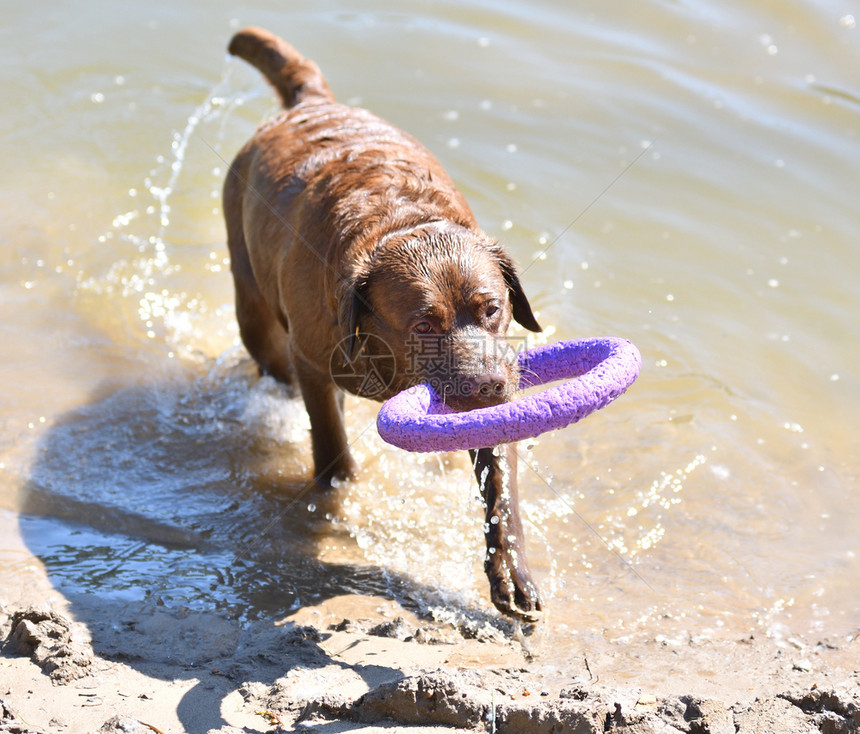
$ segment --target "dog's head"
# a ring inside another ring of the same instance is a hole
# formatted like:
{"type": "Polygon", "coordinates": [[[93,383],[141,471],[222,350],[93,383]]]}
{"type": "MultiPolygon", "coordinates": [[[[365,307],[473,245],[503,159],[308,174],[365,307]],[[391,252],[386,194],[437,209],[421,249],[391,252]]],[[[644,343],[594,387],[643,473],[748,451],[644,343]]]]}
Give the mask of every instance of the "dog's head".
{"type": "Polygon", "coordinates": [[[384,240],[344,283],[339,294],[339,319],[344,334],[348,336],[348,351],[372,357],[374,349],[390,349],[393,357],[384,368],[385,360],[376,360],[376,365],[391,372],[380,376],[391,388],[377,397],[384,398],[414,384],[428,381],[451,407],[461,411],[508,401],[518,387],[517,346],[504,338],[512,318],[530,331],[541,331],[522,288],[515,265],[503,249],[487,237],[461,226],[430,224],[384,240]]]}

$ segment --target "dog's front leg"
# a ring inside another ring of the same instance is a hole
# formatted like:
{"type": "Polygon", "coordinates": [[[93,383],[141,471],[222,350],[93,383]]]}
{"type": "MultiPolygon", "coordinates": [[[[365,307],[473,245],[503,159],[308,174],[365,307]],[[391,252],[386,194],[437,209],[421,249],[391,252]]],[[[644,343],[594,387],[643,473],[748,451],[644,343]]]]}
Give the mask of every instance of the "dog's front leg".
{"type": "Polygon", "coordinates": [[[323,374],[299,356],[294,353],[293,364],[310,421],[315,481],[323,487],[330,487],[332,479],[349,479],[354,477],[356,465],[349,451],[343,413],[344,396],[342,392],[332,381],[328,373],[323,374]]]}
{"type": "Polygon", "coordinates": [[[501,612],[530,621],[535,619],[542,606],[538,590],[532,579],[525,555],[525,543],[519,512],[517,484],[517,462],[516,443],[469,451],[486,509],[486,533],[487,555],[485,561],[485,570],[489,580],[492,602],[501,612]]]}

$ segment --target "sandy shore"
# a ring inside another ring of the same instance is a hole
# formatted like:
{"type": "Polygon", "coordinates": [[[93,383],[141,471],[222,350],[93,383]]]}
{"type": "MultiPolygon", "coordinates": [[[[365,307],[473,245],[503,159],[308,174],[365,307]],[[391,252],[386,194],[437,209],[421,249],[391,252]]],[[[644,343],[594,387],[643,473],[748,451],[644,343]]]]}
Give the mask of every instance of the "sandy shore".
{"type": "Polygon", "coordinates": [[[0,732],[189,732],[193,734],[288,731],[321,732],[438,732],[460,730],[503,733],[598,732],[721,734],[808,733],[844,734],[860,731],[860,636],[838,645],[823,643],[800,650],[766,639],[692,643],[681,648],[655,644],[647,662],[669,673],[650,682],[607,676],[601,671],[618,669],[618,650],[597,646],[563,670],[541,663],[539,629],[532,638],[517,638],[510,625],[500,619],[467,629],[420,619],[393,601],[359,596],[335,597],[315,607],[304,607],[286,619],[245,625],[208,613],[131,603],[126,615],[99,613],[98,598],[86,611],[87,626],[73,620],[70,604],[52,587],[37,559],[28,557],[19,565],[21,585],[12,592],[5,583],[0,604],[0,732]]]}

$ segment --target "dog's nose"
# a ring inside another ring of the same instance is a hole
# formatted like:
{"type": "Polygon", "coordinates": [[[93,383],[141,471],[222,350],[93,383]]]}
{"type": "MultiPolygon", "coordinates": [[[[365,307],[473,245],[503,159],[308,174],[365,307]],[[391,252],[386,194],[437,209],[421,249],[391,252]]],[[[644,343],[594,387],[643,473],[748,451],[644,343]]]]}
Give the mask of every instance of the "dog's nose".
{"type": "Polygon", "coordinates": [[[480,399],[489,403],[502,401],[505,397],[507,389],[507,379],[502,373],[492,373],[479,376],[475,379],[474,386],[474,394],[480,399]]]}

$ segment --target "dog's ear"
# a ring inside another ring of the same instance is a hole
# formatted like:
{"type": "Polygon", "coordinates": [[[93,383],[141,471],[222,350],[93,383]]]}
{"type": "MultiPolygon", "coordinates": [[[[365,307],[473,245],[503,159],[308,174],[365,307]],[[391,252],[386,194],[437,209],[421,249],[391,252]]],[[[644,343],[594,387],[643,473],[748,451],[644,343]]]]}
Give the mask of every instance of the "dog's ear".
{"type": "Polygon", "coordinates": [[[368,297],[367,279],[363,273],[357,273],[343,281],[338,290],[338,321],[343,337],[347,339],[345,351],[347,357],[352,358],[356,345],[360,321],[363,315],[371,310],[368,297]]]}
{"type": "Polygon", "coordinates": [[[530,305],[521,285],[517,268],[512,259],[499,247],[497,254],[502,272],[510,294],[513,318],[526,329],[535,332],[541,332],[542,328],[537,322],[530,305]]]}

